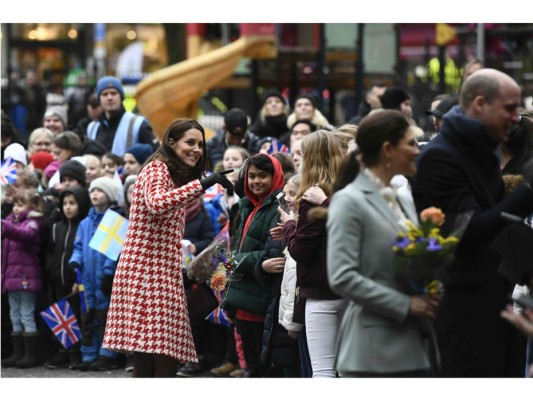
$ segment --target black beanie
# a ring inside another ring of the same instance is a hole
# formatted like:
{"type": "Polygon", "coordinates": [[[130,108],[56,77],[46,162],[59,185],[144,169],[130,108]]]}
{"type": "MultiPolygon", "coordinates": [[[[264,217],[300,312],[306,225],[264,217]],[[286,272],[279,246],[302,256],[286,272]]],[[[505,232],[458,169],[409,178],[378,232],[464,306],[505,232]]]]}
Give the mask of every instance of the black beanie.
{"type": "Polygon", "coordinates": [[[398,87],[388,88],[382,96],[380,96],[380,100],[383,108],[386,109],[393,109],[400,110],[400,105],[406,100],[411,98],[409,94],[402,88],[398,87]]]}
{"type": "Polygon", "coordinates": [[[86,170],[84,166],[80,162],[73,160],[66,160],[59,170],[60,180],[61,182],[65,176],[67,176],[76,179],[82,187],[86,187],[86,170]]]}
{"type": "Polygon", "coordinates": [[[309,94],[301,94],[297,96],[294,102],[294,105],[300,99],[304,98],[309,100],[315,109],[316,109],[317,105],[317,101],[315,97],[313,95],[309,94]]]}
{"type": "Polygon", "coordinates": [[[275,89],[269,89],[264,93],[262,97],[262,101],[263,105],[265,104],[268,98],[272,97],[276,97],[280,99],[283,104],[286,104],[286,101],[282,94],[279,90],[275,89]]]}

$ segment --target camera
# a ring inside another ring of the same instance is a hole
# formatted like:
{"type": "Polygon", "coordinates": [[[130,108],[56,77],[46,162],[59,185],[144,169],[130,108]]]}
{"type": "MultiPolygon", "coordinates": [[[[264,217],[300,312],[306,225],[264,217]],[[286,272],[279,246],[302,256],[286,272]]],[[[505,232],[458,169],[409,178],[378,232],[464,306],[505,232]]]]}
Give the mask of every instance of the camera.
{"type": "Polygon", "coordinates": [[[514,300],[519,306],[525,309],[526,308],[532,309],[533,311],[533,298],[529,296],[525,295],[515,299],[514,300]]]}
{"type": "Polygon", "coordinates": [[[286,213],[290,213],[291,210],[286,202],[285,197],[285,193],[283,192],[279,192],[276,197],[280,206],[286,213]]]}

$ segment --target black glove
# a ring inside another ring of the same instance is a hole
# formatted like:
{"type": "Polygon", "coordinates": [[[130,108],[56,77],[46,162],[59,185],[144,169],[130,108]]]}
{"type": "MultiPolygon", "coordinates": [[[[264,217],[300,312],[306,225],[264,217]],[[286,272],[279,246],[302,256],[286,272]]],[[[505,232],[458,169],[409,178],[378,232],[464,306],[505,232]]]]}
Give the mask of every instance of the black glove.
{"type": "Polygon", "coordinates": [[[75,272],[75,270],[80,268],[80,265],[76,262],[70,262],[68,265],[68,269],[72,271],[74,274],[75,272]]]}
{"type": "Polygon", "coordinates": [[[227,195],[230,197],[234,195],[235,190],[233,185],[231,185],[231,186],[227,188],[227,195]]]}
{"type": "Polygon", "coordinates": [[[111,297],[113,279],[113,275],[104,275],[100,288],[100,289],[104,295],[105,296],[109,298],[111,297]]]}
{"type": "Polygon", "coordinates": [[[207,177],[201,180],[200,182],[204,190],[212,186],[216,183],[220,183],[223,187],[227,189],[228,187],[232,186],[232,183],[223,175],[233,172],[233,169],[227,169],[229,170],[225,170],[218,173],[214,173],[207,177]]]}

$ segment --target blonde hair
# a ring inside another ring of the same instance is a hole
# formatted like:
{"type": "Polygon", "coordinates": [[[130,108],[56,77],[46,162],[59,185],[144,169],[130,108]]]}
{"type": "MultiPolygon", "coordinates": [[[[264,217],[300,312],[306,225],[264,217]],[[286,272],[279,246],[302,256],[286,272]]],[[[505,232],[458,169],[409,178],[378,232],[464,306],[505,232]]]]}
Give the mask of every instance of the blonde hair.
{"type": "MultiPolygon", "coordinates": [[[[266,99],[261,109],[259,115],[260,120],[262,125],[266,125],[266,117],[270,115],[267,115],[267,112],[266,99]]],[[[282,115],[288,116],[290,111],[288,104],[284,103],[283,102],[282,115]]]]}
{"type": "Polygon", "coordinates": [[[318,183],[318,185],[328,197],[332,194],[333,186],[341,164],[347,150],[346,144],[335,134],[326,130],[319,130],[304,137],[302,143],[302,151],[303,155],[302,162],[303,166],[302,171],[302,180],[296,197],[299,205],[301,198],[307,189],[318,183]]]}
{"type": "Polygon", "coordinates": [[[357,125],[349,124],[345,124],[332,131],[332,133],[336,134],[346,147],[346,152],[355,149],[355,141],[357,133],[357,129],[358,129],[357,125]]]}
{"type": "Polygon", "coordinates": [[[300,186],[302,179],[302,175],[300,172],[289,177],[288,178],[286,182],[286,185],[290,183],[291,184],[293,184],[298,190],[300,186]]]}
{"type": "Polygon", "coordinates": [[[13,196],[13,204],[18,203],[26,205],[31,209],[43,213],[43,202],[36,189],[32,188],[24,188],[26,187],[17,189],[17,190],[13,196]]]}
{"type": "Polygon", "coordinates": [[[32,152],[33,154],[33,146],[35,141],[36,141],[39,136],[43,136],[47,137],[50,141],[50,144],[52,144],[54,137],[54,135],[52,131],[48,129],[43,127],[39,127],[39,128],[34,129],[31,133],[29,137],[28,144],[28,149],[31,155],[32,152]]]}

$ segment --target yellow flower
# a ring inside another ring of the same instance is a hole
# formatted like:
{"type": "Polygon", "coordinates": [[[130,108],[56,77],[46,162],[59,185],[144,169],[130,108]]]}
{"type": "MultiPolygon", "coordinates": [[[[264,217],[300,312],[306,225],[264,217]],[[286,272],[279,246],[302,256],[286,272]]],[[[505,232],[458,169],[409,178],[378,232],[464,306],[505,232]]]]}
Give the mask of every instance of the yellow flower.
{"type": "Polygon", "coordinates": [[[459,240],[458,238],[454,236],[450,236],[450,237],[443,239],[442,240],[442,244],[446,245],[455,244],[459,242],[459,240]]]}
{"type": "Polygon", "coordinates": [[[410,243],[409,245],[404,248],[404,250],[405,254],[410,255],[408,254],[413,254],[416,247],[414,243],[410,243]]]}
{"type": "Polygon", "coordinates": [[[438,280],[431,280],[426,286],[429,295],[435,295],[442,294],[443,290],[443,286],[441,282],[438,280]]]}

